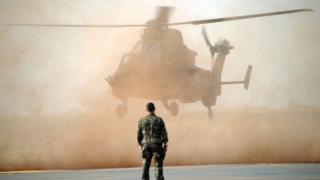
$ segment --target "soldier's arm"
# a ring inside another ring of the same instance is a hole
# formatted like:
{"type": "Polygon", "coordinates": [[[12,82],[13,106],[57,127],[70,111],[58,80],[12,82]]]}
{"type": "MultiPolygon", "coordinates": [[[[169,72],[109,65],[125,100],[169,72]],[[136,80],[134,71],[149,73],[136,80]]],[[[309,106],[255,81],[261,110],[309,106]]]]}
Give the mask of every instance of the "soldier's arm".
{"type": "Polygon", "coordinates": [[[168,141],[168,136],[164,121],[161,119],[162,128],[161,133],[161,137],[164,145],[166,145],[168,141]]]}
{"type": "Polygon", "coordinates": [[[143,135],[142,130],[142,122],[141,121],[143,120],[140,120],[138,124],[137,137],[137,141],[140,146],[142,146],[143,135]]]}

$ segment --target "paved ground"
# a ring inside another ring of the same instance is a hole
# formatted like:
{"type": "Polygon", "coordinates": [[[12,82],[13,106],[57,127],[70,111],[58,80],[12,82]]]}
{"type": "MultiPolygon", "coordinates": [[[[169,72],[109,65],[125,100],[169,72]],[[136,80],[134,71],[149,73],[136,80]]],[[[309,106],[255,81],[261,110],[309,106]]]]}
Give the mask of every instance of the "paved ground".
{"type": "MultiPolygon", "coordinates": [[[[171,167],[166,167],[165,172],[166,180],[197,180],[230,179],[282,179],[280,180],[287,179],[320,179],[320,164],[257,164],[253,165],[219,165],[197,166],[171,167]]],[[[82,180],[123,180],[136,180],[140,179],[140,168],[124,168],[122,169],[110,169],[88,170],[79,170],[65,171],[61,170],[45,171],[32,171],[12,172],[0,173],[0,180],[38,180],[47,179],[51,180],[55,179],[82,180]]],[[[154,175],[153,168],[151,174],[154,175]]],[[[151,180],[155,178],[152,176],[151,180]]]]}

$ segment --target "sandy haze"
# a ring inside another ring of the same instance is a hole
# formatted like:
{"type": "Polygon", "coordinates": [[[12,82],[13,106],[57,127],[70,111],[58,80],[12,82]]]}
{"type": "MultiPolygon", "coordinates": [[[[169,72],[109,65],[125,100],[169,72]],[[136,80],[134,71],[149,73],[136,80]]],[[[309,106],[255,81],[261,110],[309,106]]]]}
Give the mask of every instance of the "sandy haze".
{"type": "MultiPolygon", "coordinates": [[[[167,165],[203,164],[220,163],[320,162],[320,95],[319,50],[320,44],[319,1],[314,0],[298,1],[263,1],[256,0],[232,1],[165,1],[161,3],[154,1],[114,1],[97,0],[93,1],[62,1],[36,0],[32,1],[0,0],[0,23],[30,23],[95,24],[140,23],[152,18],[155,5],[173,5],[177,7],[171,21],[180,21],[300,8],[313,8],[317,12],[207,25],[207,30],[213,42],[222,37],[227,38],[235,48],[227,58],[223,75],[224,80],[237,80],[242,77],[248,64],[253,65],[252,81],[248,92],[237,86],[224,87],[222,95],[219,99],[214,120],[208,120],[205,109],[200,103],[181,105],[181,113],[176,117],[172,117],[157,103],[159,115],[164,117],[169,131],[169,150],[166,161],[167,165]]],[[[144,113],[144,105],[148,100],[134,100],[129,102],[129,114],[123,119],[115,118],[114,109],[121,102],[112,96],[111,90],[103,78],[115,71],[123,53],[128,52],[139,38],[142,29],[137,28],[105,29],[57,28],[15,28],[0,26],[0,170],[33,169],[60,169],[139,166],[141,162],[139,151],[136,141],[136,123],[144,113]]],[[[200,26],[186,26],[177,28],[183,32],[185,42],[190,48],[198,52],[197,65],[206,69],[210,69],[210,55],[201,36],[200,26]]]]}
{"type": "MultiPolygon", "coordinates": [[[[320,136],[319,132],[320,124],[319,120],[320,116],[319,109],[290,110],[282,111],[260,109],[249,112],[222,112],[216,113],[215,120],[208,120],[204,114],[189,112],[175,118],[163,112],[170,138],[168,155],[166,161],[166,165],[190,165],[232,163],[287,163],[320,162],[320,136]]],[[[1,170],[34,169],[63,169],[117,167],[129,167],[141,165],[139,148],[136,142],[136,125],[140,115],[131,113],[130,118],[120,119],[108,114],[97,112],[93,115],[66,116],[54,117],[39,116],[20,118],[10,118],[2,117],[1,132],[1,149],[0,164],[1,170]]]]}

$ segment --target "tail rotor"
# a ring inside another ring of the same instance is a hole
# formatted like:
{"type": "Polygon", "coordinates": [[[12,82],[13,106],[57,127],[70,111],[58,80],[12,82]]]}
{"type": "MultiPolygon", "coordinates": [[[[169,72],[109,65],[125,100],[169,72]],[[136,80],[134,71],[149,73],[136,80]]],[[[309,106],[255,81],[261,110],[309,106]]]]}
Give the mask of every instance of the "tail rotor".
{"type": "Polygon", "coordinates": [[[214,57],[216,50],[215,46],[213,46],[208,37],[205,27],[203,25],[202,30],[202,34],[204,38],[206,44],[209,48],[212,60],[213,58],[214,60],[214,57]]]}

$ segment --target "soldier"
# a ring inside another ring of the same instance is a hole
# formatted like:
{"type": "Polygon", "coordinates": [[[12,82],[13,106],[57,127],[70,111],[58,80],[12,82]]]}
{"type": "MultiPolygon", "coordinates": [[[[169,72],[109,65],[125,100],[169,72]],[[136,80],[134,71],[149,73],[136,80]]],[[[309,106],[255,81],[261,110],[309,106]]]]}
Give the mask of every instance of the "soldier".
{"type": "Polygon", "coordinates": [[[155,116],[155,108],[154,104],[150,102],[146,106],[147,110],[149,114],[141,119],[138,124],[137,140],[141,148],[143,161],[143,167],[142,180],[149,180],[149,170],[152,158],[154,157],[156,165],[156,180],[164,180],[163,171],[163,162],[167,148],[167,141],[168,143],[167,133],[164,122],[161,117],[155,116]]]}

